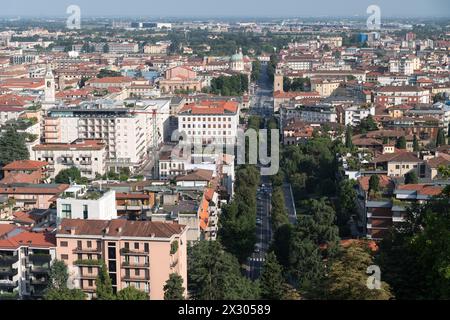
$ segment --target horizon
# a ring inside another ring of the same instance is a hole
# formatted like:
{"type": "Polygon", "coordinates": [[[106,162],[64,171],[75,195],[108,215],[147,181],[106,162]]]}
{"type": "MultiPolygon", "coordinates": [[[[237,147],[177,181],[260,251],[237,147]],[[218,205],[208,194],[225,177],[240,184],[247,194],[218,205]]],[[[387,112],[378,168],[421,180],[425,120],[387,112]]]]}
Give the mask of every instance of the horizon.
{"type": "Polygon", "coordinates": [[[28,18],[60,18],[67,17],[66,10],[69,5],[77,5],[81,8],[82,16],[92,18],[98,17],[113,18],[182,18],[208,18],[213,19],[224,18],[228,19],[257,18],[261,19],[292,18],[364,18],[368,16],[366,10],[369,5],[375,4],[381,8],[382,17],[389,18],[401,18],[406,19],[411,18],[450,18],[450,3],[446,0],[432,0],[425,2],[418,0],[401,0],[393,2],[388,0],[347,0],[347,4],[343,6],[331,0],[317,0],[313,3],[301,0],[279,0],[276,7],[271,1],[265,0],[260,1],[248,0],[244,2],[237,0],[230,0],[225,3],[215,3],[205,0],[192,0],[188,2],[180,0],[174,0],[172,5],[166,6],[155,0],[146,1],[140,0],[127,0],[127,6],[123,7],[122,1],[109,1],[61,0],[55,5],[52,0],[43,0],[38,3],[30,0],[19,0],[2,9],[0,17],[9,18],[13,17],[28,18]]]}

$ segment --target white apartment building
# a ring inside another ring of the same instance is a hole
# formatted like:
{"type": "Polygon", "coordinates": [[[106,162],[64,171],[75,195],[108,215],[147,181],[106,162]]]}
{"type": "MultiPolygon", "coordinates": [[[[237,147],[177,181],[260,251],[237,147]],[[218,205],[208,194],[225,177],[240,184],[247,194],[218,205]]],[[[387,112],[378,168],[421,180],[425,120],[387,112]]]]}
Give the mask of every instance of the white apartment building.
{"type": "Polygon", "coordinates": [[[211,144],[235,145],[237,138],[237,131],[239,123],[239,112],[238,103],[234,101],[202,101],[198,103],[189,104],[182,108],[178,115],[179,124],[178,128],[179,132],[185,134],[188,142],[192,144],[200,144],[204,145],[211,144]]]}
{"type": "Polygon", "coordinates": [[[373,106],[366,108],[368,107],[356,106],[352,106],[352,107],[345,109],[345,125],[356,126],[360,124],[362,120],[366,118],[370,115],[374,116],[375,114],[375,107],[373,106]]]}
{"type": "Polygon", "coordinates": [[[399,73],[405,75],[411,75],[413,74],[415,70],[419,70],[420,68],[420,58],[413,56],[409,56],[411,57],[403,57],[399,59],[394,59],[389,61],[389,72],[394,73],[399,73]]]}
{"type": "Polygon", "coordinates": [[[112,190],[106,192],[100,191],[92,191],[88,190],[87,186],[73,185],[65,190],[57,200],[57,224],[59,225],[62,219],[105,220],[117,219],[116,198],[116,192],[112,190]]]}
{"type": "Polygon", "coordinates": [[[51,109],[44,121],[44,140],[46,144],[68,144],[78,139],[89,140],[102,140],[106,145],[106,165],[108,169],[118,170],[125,167],[133,171],[141,166],[147,158],[150,149],[155,141],[153,140],[155,124],[156,122],[156,140],[159,145],[168,135],[170,111],[170,100],[158,100],[132,101],[127,100],[128,106],[131,102],[132,107],[124,107],[124,101],[105,101],[95,104],[86,103],[74,108],[59,108],[51,109]]]}
{"type": "Polygon", "coordinates": [[[30,232],[18,227],[12,225],[8,225],[8,229],[0,241],[0,299],[5,298],[12,299],[35,298],[42,298],[45,290],[48,284],[49,274],[51,263],[56,257],[56,241],[52,240],[52,236],[44,233],[30,232]]]}
{"type": "Polygon", "coordinates": [[[30,156],[32,160],[45,161],[49,163],[48,169],[51,178],[55,178],[58,173],[62,170],[77,167],[80,171],[82,176],[94,180],[97,174],[103,175],[107,172],[106,161],[107,156],[106,149],[106,144],[100,140],[77,140],[72,143],[62,144],[40,144],[33,147],[30,156]]]}
{"type": "Polygon", "coordinates": [[[312,106],[299,106],[300,119],[305,122],[316,123],[333,123],[337,122],[337,115],[336,108],[331,105],[316,105],[312,106]]]}

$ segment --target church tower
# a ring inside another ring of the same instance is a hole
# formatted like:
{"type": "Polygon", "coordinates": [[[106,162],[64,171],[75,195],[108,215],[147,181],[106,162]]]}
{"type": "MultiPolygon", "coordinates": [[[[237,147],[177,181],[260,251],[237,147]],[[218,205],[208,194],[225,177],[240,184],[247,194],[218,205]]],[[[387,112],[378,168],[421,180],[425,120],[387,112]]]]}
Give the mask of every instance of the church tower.
{"type": "Polygon", "coordinates": [[[283,85],[283,78],[284,78],[282,73],[278,68],[275,72],[274,79],[274,92],[281,91],[279,92],[284,92],[283,85]]]}
{"type": "Polygon", "coordinates": [[[56,102],[55,93],[55,79],[52,71],[50,67],[51,66],[47,66],[47,69],[45,77],[45,94],[44,103],[47,104],[53,104],[56,102]]]}

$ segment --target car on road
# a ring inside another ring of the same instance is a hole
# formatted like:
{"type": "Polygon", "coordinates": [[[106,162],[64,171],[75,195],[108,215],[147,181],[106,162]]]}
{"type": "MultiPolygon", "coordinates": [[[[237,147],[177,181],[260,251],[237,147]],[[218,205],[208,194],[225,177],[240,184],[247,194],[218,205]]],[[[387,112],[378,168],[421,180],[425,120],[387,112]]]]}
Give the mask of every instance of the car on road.
{"type": "Polygon", "coordinates": [[[258,225],[262,223],[262,219],[258,218],[257,217],[256,222],[258,225]]]}

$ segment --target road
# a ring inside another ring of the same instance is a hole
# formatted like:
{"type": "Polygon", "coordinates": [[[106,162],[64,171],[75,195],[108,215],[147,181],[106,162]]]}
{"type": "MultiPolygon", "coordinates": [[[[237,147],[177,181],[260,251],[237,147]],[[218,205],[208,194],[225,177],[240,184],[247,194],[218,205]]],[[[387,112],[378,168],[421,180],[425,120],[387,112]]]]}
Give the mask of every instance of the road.
{"type": "MultiPolygon", "coordinates": [[[[256,231],[257,242],[255,246],[255,250],[248,261],[248,277],[254,280],[260,277],[266,254],[269,248],[273,234],[272,234],[270,214],[271,210],[272,189],[270,179],[268,176],[261,176],[261,186],[258,190],[257,197],[257,208],[256,231]]],[[[273,114],[273,109],[272,88],[266,72],[266,66],[263,66],[260,79],[255,93],[253,97],[250,112],[251,115],[258,115],[268,120],[273,114]]]]}

